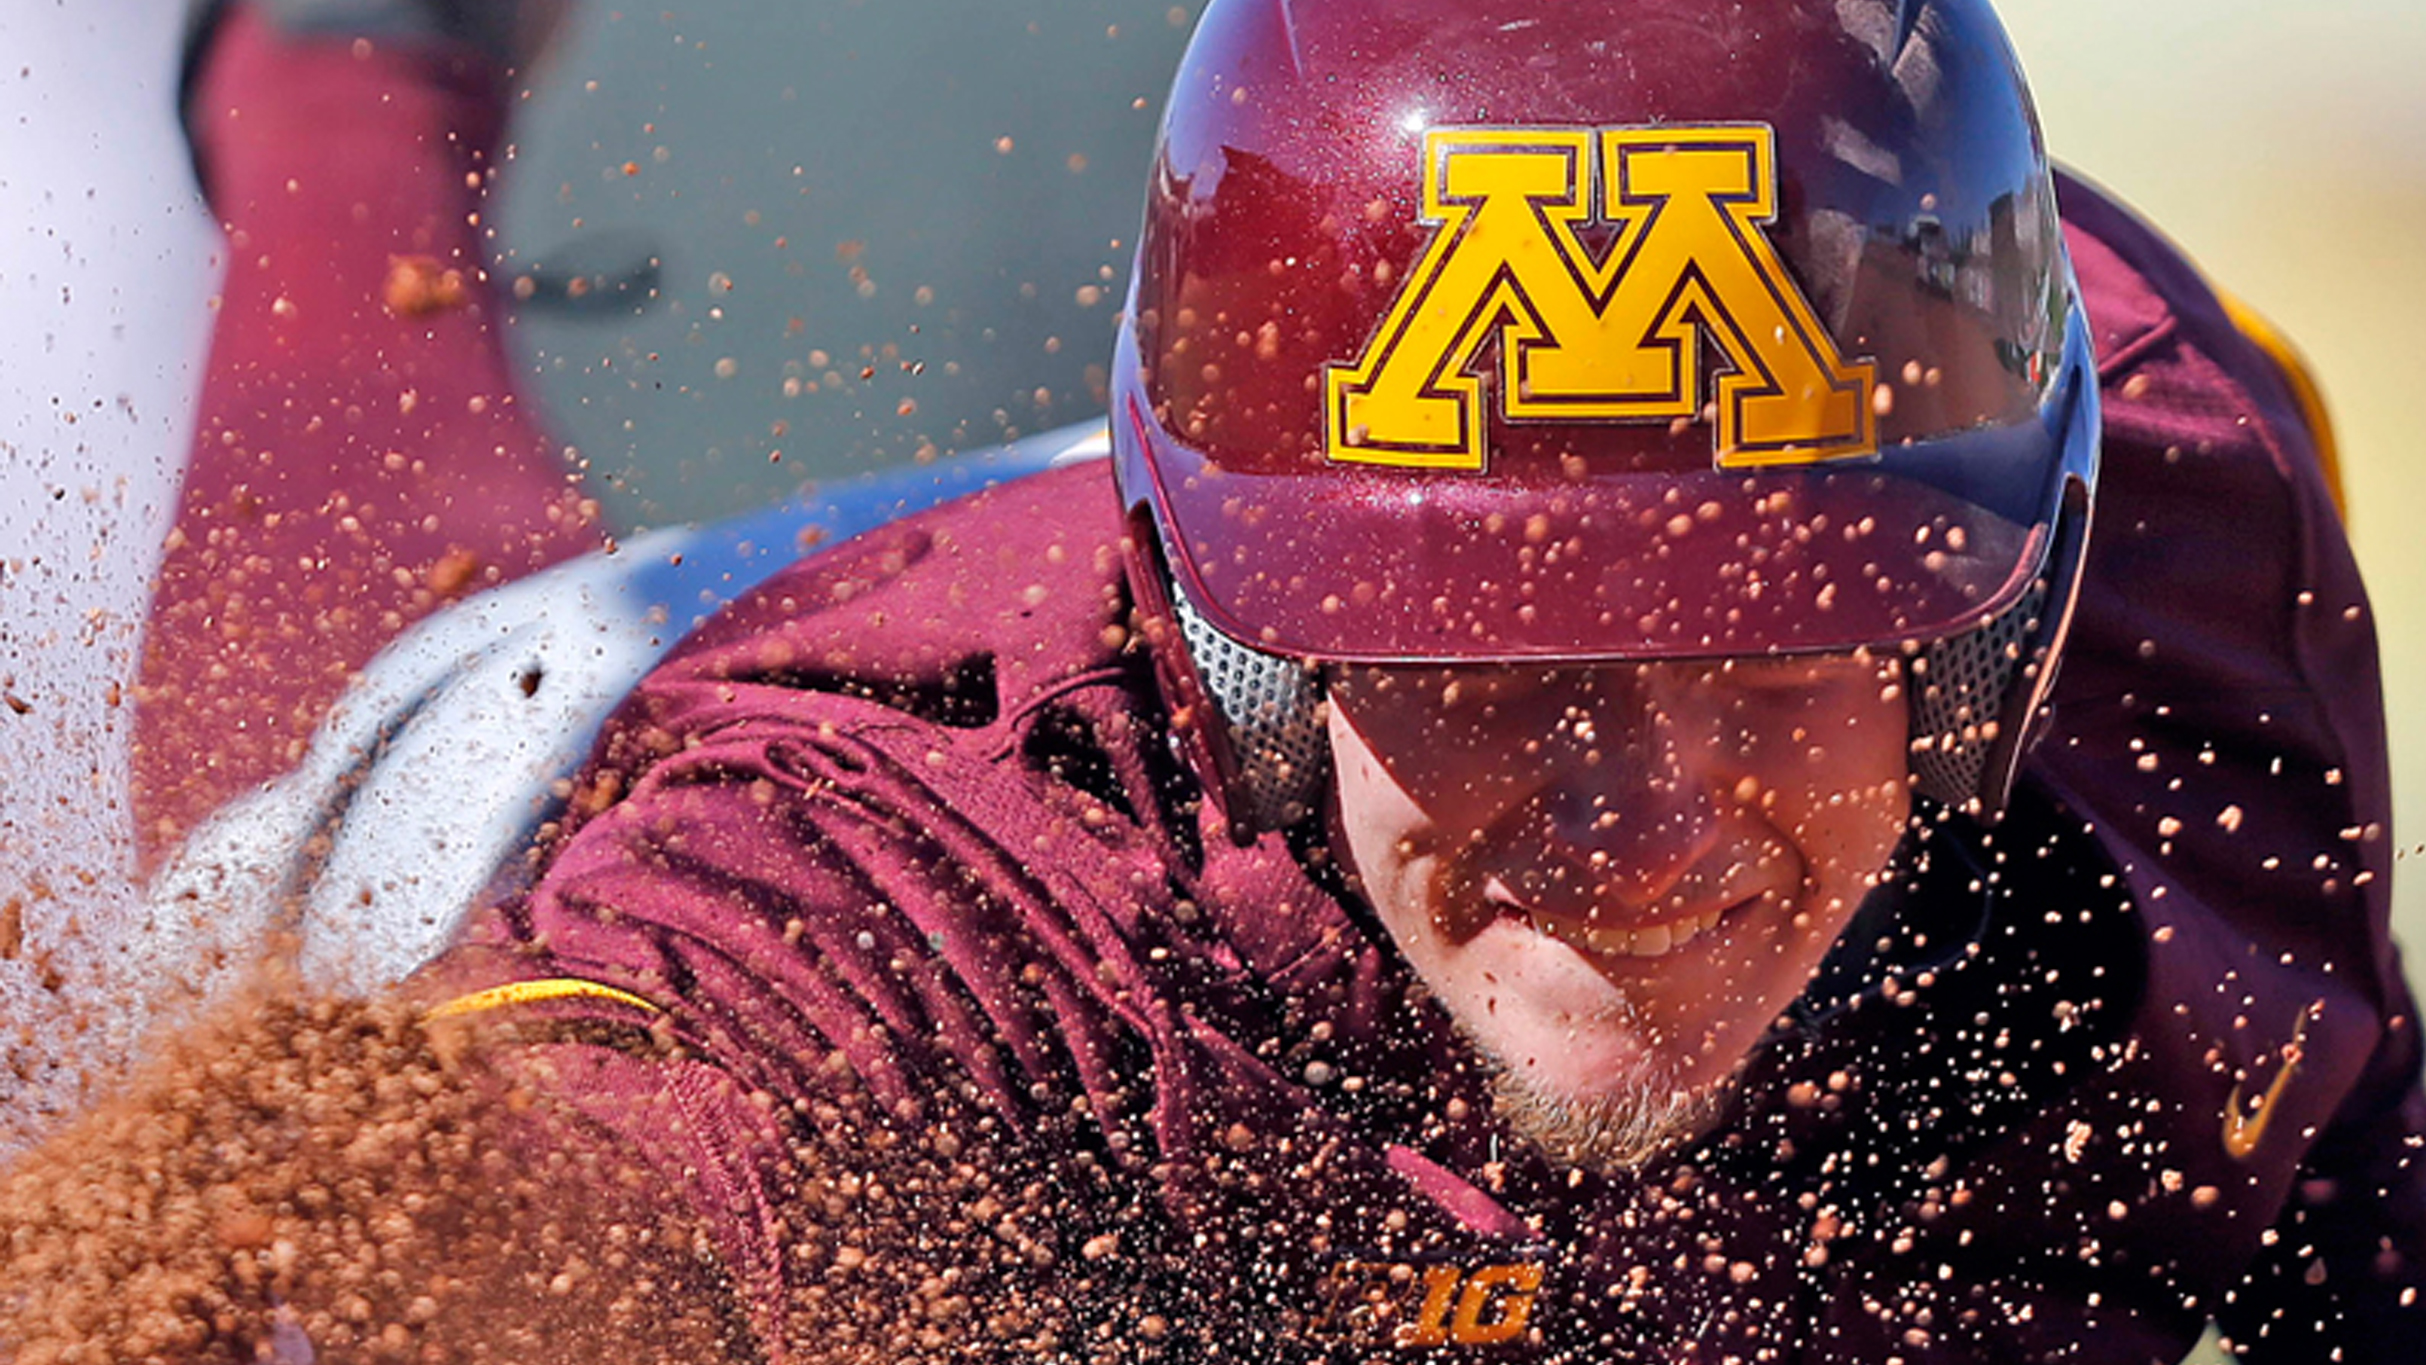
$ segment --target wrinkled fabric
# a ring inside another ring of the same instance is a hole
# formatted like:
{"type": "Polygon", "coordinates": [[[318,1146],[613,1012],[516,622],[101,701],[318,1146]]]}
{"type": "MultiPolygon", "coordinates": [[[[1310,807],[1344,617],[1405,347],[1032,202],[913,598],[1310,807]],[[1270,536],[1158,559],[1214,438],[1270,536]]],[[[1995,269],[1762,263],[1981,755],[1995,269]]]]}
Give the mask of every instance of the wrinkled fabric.
{"type": "MultiPolygon", "coordinates": [[[[1106,1351],[1290,1359],[1438,1348],[1577,1360],[2138,1361],[2178,1359],[2213,1316],[2253,1360],[2406,1359],[2426,1244],[2416,1021],[2387,933],[2391,839],[2374,643],[2363,592],[2287,381],[2165,242],[2088,188],[2067,182],[2063,201],[2101,357],[2109,435],[2083,604],[2054,712],[2009,819],[1986,835],[1951,821],[1922,828],[1789,1020],[1756,1054],[1722,1126],[1700,1145],[1624,1177],[1556,1170],[1500,1126],[1481,1067],[1317,849],[1232,845],[1177,761],[1120,575],[1120,512],[1106,469],[1084,465],[1014,482],[802,561],[705,626],[631,696],[600,740],[535,890],[495,910],[433,973],[452,989],[563,977],[606,984],[648,1005],[564,996],[533,1010],[561,1028],[643,1028],[673,1053],[620,1055],[617,1086],[703,1086],[697,1123],[628,1122],[629,1139],[687,1176],[771,1359],[803,1355],[797,1320],[848,1282],[794,1171],[808,1154],[878,1164],[907,1144],[954,1161],[977,1142],[1059,1215],[1013,1234],[940,1212],[912,1257],[1017,1241],[1106,1351]]],[[[1025,1354],[1037,1341],[964,1326],[949,1338],[967,1355],[1025,1354]]]]}

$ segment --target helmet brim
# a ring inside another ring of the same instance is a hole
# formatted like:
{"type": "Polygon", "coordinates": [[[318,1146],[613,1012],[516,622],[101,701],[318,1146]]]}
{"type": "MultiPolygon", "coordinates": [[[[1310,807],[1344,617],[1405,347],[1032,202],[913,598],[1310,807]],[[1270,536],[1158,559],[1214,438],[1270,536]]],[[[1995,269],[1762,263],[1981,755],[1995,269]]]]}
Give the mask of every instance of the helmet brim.
{"type": "Polygon", "coordinates": [[[1942,638],[1973,627],[2018,600],[2045,563],[2064,484],[2095,463],[2072,412],[2095,376],[2076,309],[2061,369],[2035,419],[1888,447],[1877,459],[1789,469],[1611,472],[1579,460],[1526,477],[1491,472],[1448,480],[1413,471],[1332,467],[1323,479],[1236,472],[1177,440],[1136,406],[1117,414],[1152,496],[1174,581],[1208,622],[1250,647],[1285,656],[1335,662],[1592,661],[1839,652],[1942,638]]]}

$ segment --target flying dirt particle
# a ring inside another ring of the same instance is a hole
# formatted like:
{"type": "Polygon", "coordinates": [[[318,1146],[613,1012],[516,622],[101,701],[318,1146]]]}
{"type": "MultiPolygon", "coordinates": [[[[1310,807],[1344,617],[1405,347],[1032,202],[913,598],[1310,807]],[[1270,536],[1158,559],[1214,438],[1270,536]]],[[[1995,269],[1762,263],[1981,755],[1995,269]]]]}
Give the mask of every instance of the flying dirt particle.
{"type": "Polygon", "coordinates": [[[420,318],[462,307],[468,300],[469,294],[462,272],[446,266],[435,257],[427,255],[390,256],[381,296],[389,311],[402,318],[420,318]]]}
{"type": "Polygon", "coordinates": [[[453,596],[471,583],[481,566],[479,555],[470,549],[458,547],[439,558],[431,567],[426,577],[426,585],[432,592],[441,596],[453,596]]]}

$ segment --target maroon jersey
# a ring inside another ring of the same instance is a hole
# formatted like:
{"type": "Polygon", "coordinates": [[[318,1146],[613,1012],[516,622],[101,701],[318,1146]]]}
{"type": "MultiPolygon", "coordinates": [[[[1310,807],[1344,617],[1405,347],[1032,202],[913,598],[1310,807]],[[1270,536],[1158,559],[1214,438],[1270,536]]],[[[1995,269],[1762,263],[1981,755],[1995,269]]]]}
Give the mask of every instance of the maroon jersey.
{"type": "Polygon", "coordinates": [[[703,629],[643,684],[609,727],[543,878],[449,957],[441,978],[555,1025],[567,1093],[659,1157],[709,1218],[768,1355],[794,1359],[819,1344],[784,1333],[885,1262],[929,1267],[927,1303],[970,1301],[885,1330],[942,1330],[977,1354],[1079,1343],[1262,1359],[1514,1352],[1582,1360],[2173,1360],[2213,1316],[2258,1359],[2403,1357],[2426,1240],[2416,1022],[2387,935],[2388,803],[2372,624],[2291,380],[2163,241],[2090,190],[2066,183],[2063,203],[2100,350],[2108,427],[2092,562],[2055,712],[2010,817],[1988,835],[1919,831],[1803,998],[1756,1053],[1722,1125],[1701,1144],[1626,1176],[1558,1170],[1502,1129],[1481,1067],[1319,851],[1273,835],[1245,850],[1209,833],[1129,621],[1109,472],[1087,465],[1023,480],[895,525],[792,567],[703,629]],[[862,1192],[784,1174],[818,1151],[878,1163],[910,1147],[928,1163],[883,1198],[927,1209],[926,1231],[874,1252],[834,1231],[862,1192]]]}

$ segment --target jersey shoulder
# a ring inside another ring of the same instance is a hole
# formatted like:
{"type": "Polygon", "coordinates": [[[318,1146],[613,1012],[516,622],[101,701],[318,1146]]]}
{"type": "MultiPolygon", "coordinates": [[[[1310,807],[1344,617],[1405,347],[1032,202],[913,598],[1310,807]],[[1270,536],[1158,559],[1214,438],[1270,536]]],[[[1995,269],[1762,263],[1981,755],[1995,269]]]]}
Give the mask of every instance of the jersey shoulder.
{"type": "Polygon", "coordinates": [[[2069,247],[2094,335],[2109,430],[2126,439],[2146,429],[2168,434],[2200,414],[2227,414],[2253,434],[2286,479],[2306,483],[2309,472],[2338,515],[2342,500],[2336,444],[2320,383],[2296,345],[2264,316],[2211,279],[2179,245],[2114,196],[2077,175],[2059,172],[2056,184],[2069,247]]]}

